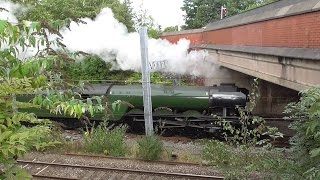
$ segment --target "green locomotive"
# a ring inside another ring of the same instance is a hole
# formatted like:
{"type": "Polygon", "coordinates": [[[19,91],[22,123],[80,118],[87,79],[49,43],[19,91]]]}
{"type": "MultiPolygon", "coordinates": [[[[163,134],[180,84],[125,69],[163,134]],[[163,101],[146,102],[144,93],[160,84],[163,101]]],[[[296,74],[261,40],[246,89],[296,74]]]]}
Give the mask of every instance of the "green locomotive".
{"type": "MultiPolygon", "coordinates": [[[[198,87],[194,86],[173,86],[151,85],[152,98],[153,116],[154,123],[160,128],[177,128],[190,127],[202,129],[206,131],[212,131],[217,127],[213,122],[216,120],[213,115],[217,115],[229,119],[237,120],[237,113],[236,106],[245,106],[247,97],[246,91],[237,87],[233,84],[223,84],[220,86],[198,87]]],[[[113,120],[124,120],[129,124],[133,124],[135,125],[140,122],[143,126],[144,119],[143,106],[143,94],[141,85],[121,85],[99,84],[88,87],[83,93],[83,98],[98,95],[105,95],[111,103],[112,102],[119,100],[127,102],[133,106],[122,106],[118,109],[114,110],[110,117],[113,120]]],[[[94,119],[100,118],[99,116],[91,118],[94,119]]]]}
{"type": "MultiPolygon", "coordinates": [[[[154,124],[162,129],[171,128],[180,128],[189,127],[201,129],[209,132],[214,131],[217,127],[214,121],[217,119],[212,115],[217,115],[229,119],[237,120],[237,113],[236,106],[246,106],[247,93],[233,84],[223,84],[219,86],[207,86],[203,87],[189,86],[173,86],[151,85],[152,98],[153,116],[154,124]]],[[[141,85],[124,85],[102,84],[94,84],[89,86],[82,92],[81,97],[84,99],[94,96],[105,96],[109,102],[114,102],[120,100],[131,105],[122,105],[115,109],[110,113],[109,118],[112,121],[124,122],[130,125],[135,126],[139,125],[143,126],[144,122],[143,103],[143,93],[141,85]]],[[[38,117],[53,118],[66,118],[62,115],[50,114],[49,111],[41,109],[31,109],[38,117]]],[[[97,114],[89,119],[91,120],[101,120],[104,114],[97,114]]]]}

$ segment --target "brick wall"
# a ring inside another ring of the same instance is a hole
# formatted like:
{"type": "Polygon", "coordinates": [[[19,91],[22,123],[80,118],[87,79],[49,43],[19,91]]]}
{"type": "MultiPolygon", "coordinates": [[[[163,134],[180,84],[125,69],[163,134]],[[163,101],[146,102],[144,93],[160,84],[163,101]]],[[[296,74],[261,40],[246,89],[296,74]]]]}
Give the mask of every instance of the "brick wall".
{"type": "Polygon", "coordinates": [[[179,38],[186,38],[190,40],[192,45],[204,44],[227,45],[242,45],[251,46],[274,47],[309,48],[320,48],[320,11],[292,16],[255,23],[222,29],[203,32],[201,36],[201,33],[176,35],[161,37],[169,40],[171,42],[177,42],[179,38]]]}
{"type": "Polygon", "coordinates": [[[172,35],[166,36],[162,36],[163,39],[167,39],[169,42],[173,43],[177,43],[179,40],[184,38],[190,40],[191,45],[198,45],[203,43],[202,40],[202,38],[203,34],[201,33],[188,33],[188,34],[172,35]]]}

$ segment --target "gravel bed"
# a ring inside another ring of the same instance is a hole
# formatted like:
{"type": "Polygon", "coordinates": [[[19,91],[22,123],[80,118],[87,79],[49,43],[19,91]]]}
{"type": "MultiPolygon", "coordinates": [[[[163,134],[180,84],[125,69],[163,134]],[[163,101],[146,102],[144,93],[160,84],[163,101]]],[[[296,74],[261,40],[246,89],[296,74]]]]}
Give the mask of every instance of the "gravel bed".
{"type": "MultiPolygon", "coordinates": [[[[185,178],[179,178],[167,176],[155,175],[145,174],[130,172],[131,173],[117,171],[105,170],[93,170],[77,168],[65,167],[52,166],[40,165],[30,165],[25,169],[27,170],[34,175],[48,176],[59,177],[61,178],[64,177],[76,179],[87,180],[93,180],[91,179],[98,180],[104,180],[109,179],[120,180],[147,180],[151,179],[156,180],[164,180],[183,179],[187,179],[185,178]],[[41,170],[44,169],[43,171],[41,170]]],[[[34,177],[34,179],[43,179],[45,178],[40,178],[34,177]]]]}
{"type": "Polygon", "coordinates": [[[79,165],[97,166],[102,167],[121,168],[132,169],[152,171],[162,172],[181,173],[189,174],[210,175],[217,175],[217,172],[212,169],[211,167],[203,166],[176,165],[170,165],[151,163],[139,161],[131,160],[121,160],[115,159],[99,158],[72,156],[57,154],[42,153],[36,152],[28,154],[22,159],[32,161],[34,160],[39,161],[50,162],[54,161],[56,163],[76,164],[79,165]]]}
{"type": "MultiPolygon", "coordinates": [[[[200,155],[203,149],[203,146],[200,146],[192,140],[184,137],[176,136],[178,137],[161,137],[162,142],[164,143],[164,147],[168,150],[172,151],[175,154],[180,154],[187,153],[193,155],[200,155]]],[[[67,141],[74,142],[81,142],[83,141],[82,134],[78,131],[71,131],[67,130],[62,133],[62,137],[67,141]]],[[[125,140],[126,144],[130,147],[136,145],[136,141],[143,136],[139,135],[130,134],[126,134],[126,138],[125,140]]]]}

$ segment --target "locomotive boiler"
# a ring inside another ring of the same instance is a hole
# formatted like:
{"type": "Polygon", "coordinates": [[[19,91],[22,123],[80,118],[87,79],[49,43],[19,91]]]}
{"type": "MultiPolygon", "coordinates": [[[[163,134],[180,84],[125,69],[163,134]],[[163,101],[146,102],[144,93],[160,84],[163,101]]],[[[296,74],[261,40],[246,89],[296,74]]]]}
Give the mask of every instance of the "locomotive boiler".
{"type": "MultiPolygon", "coordinates": [[[[153,121],[155,126],[160,129],[169,129],[194,128],[208,132],[214,132],[219,128],[216,123],[217,118],[214,116],[219,116],[229,120],[236,121],[238,120],[237,106],[245,106],[247,101],[247,95],[245,89],[239,88],[233,84],[222,84],[219,86],[205,86],[201,87],[195,86],[175,86],[151,85],[151,95],[153,111],[153,121]]],[[[141,85],[124,85],[102,84],[94,84],[86,87],[81,93],[81,98],[85,99],[89,97],[98,96],[104,96],[110,104],[116,101],[126,102],[108,113],[108,120],[120,123],[127,123],[130,127],[134,127],[143,133],[144,122],[143,91],[141,85]]],[[[56,119],[69,118],[62,114],[50,114],[48,110],[34,108],[27,111],[35,113],[39,117],[56,119]]],[[[94,121],[98,121],[102,120],[104,115],[101,113],[88,118],[94,121]]],[[[72,121],[60,121],[69,126],[76,123],[70,123],[72,121]]]]}
{"type": "MultiPolygon", "coordinates": [[[[154,124],[161,129],[172,128],[180,128],[189,127],[201,129],[205,131],[214,131],[218,126],[214,123],[216,119],[214,115],[233,120],[237,120],[238,116],[236,106],[245,106],[247,101],[247,95],[245,90],[239,88],[233,84],[223,84],[219,86],[207,86],[203,87],[189,86],[173,86],[151,85],[151,95],[153,111],[153,116],[154,124]]],[[[105,95],[110,103],[119,100],[129,103],[131,106],[124,105],[114,110],[110,116],[110,120],[119,121],[123,120],[130,125],[137,126],[138,122],[143,126],[144,122],[143,103],[143,91],[141,85],[123,85],[101,84],[89,86],[82,94],[83,98],[99,95],[105,95]]],[[[99,119],[100,115],[93,117],[93,119],[99,119]]]]}

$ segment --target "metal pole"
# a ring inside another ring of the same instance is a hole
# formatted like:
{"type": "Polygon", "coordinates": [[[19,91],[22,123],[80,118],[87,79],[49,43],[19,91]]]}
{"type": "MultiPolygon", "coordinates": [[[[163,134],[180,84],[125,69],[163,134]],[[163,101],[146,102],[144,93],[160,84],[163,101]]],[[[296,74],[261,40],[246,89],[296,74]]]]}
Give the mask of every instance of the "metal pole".
{"type": "Polygon", "coordinates": [[[145,27],[141,27],[140,30],[140,38],[141,54],[142,74],[142,79],[143,95],[144,111],[145,127],[146,135],[149,136],[153,135],[153,128],[152,109],[151,95],[150,78],[150,72],[148,58],[148,47],[147,28],[145,27]]]}

